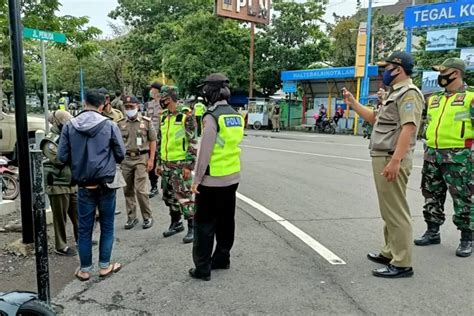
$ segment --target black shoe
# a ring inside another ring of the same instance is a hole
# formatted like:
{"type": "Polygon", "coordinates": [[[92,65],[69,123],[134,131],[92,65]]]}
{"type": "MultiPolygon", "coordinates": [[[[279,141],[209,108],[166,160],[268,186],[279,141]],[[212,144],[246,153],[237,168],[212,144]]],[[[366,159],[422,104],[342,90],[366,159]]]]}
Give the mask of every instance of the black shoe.
{"type": "Polygon", "coordinates": [[[188,243],[192,243],[194,239],[194,232],[193,225],[193,221],[194,220],[190,219],[188,221],[188,231],[184,238],[183,239],[183,243],[187,244],[188,243]]]}
{"type": "Polygon", "coordinates": [[[211,280],[211,276],[209,275],[203,275],[198,272],[197,271],[195,268],[193,268],[189,270],[189,274],[192,278],[196,279],[200,279],[205,281],[209,281],[211,280]]]}
{"type": "Polygon", "coordinates": [[[211,266],[211,269],[214,270],[226,270],[230,269],[230,263],[224,264],[217,264],[213,262],[211,266]]]}
{"type": "Polygon", "coordinates": [[[461,238],[460,243],[456,251],[456,256],[461,257],[467,257],[471,256],[472,252],[472,232],[468,231],[462,231],[461,234],[461,238]]]}
{"type": "Polygon", "coordinates": [[[371,261],[377,263],[387,265],[389,265],[392,259],[386,257],[380,254],[370,253],[368,255],[367,253],[367,258],[371,261]]]}
{"type": "Polygon", "coordinates": [[[397,278],[410,277],[414,275],[414,272],[412,267],[396,267],[392,265],[391,265],[386,266],[386,267],[378,269],[372,271],[372,274],[377,277],[388,278],[397,278]]]}
{"type": "Polygon", "coordinates": [[[150,192],[149,194],[149,198],[152,198],[158,195],[159,195],[159,191],[157,187],[153,187],[150,192]]]}
{"type": "Polygon", "coordinates": [[[435,244],[440,244],[441,242],[439,229],[439,225],[431,223],[427,223],[428,227],[426,231],[421,237],[414,240],[414,244],[418,246],[423,246],[435,244]]]}
{"type": "Polygon", "coordinates": [[[72,257],[77,255],[77,251],[69,247],[67,247],[61,250],[57,250],[56,248],[55,253],[62,256],[72,257]]]}
{"type": "Polygon", "coordinates": [[[153,225],[153,218],[147,218],[149,219],[145,219],[142,226],[144,230],[145,229],[148,229],[152,227],[153,225]]]}
{"type": "Polygon", "coordinates": [[[139,222],[136,218],[132,220],[128,220],[124,227],[127,230],[129,230],[135,227],[138,223],[139,222]]]}
{"type": "Polygon", "coordinates": [[[184,227],[182,222],[181,221],[177,222],[172,222],[168,230],[162,233],[165,238],[170,237],[180,232],[184,231],[184,227]]]}

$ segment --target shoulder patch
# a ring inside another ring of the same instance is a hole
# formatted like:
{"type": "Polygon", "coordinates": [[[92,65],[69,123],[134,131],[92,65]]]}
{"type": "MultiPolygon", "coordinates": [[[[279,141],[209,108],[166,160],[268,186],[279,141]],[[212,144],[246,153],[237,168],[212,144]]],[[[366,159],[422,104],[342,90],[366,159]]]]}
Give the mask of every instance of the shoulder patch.
{"type": "Polygon", "coordinates": [[[404,107],[406,111],[412,111],[414,108],[414,104],[411,102],[407,102],[409,103],[405,103],[404,107]]]}

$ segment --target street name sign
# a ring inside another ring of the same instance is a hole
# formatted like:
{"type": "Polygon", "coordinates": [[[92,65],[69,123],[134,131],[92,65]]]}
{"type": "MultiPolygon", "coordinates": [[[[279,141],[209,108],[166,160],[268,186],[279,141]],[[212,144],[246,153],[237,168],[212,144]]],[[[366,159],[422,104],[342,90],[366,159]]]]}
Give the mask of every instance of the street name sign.
{"type": "Polygon", "coordinates": [[[66,43],[66,38],[65,34],[60,33],[56,32],[52,32],[41,30],[28,28],[24,28],[23,31],[23,35],[26,39],[27,38],[45,41],[49,41],[59,43],[66,43]]]}

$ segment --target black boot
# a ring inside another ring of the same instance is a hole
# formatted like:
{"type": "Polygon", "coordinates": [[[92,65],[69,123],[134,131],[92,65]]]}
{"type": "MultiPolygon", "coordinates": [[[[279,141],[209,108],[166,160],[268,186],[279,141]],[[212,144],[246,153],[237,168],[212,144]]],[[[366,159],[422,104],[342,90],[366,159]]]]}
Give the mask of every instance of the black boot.
{"type": "Polygon", "coordinates": [[[471,255],[472,251],[472,231],[461,231],[461,238],[460,243],[456,251],[456,256],[461,257],[468,257],[471,255]]]}
{"type": "Polygon", "coordinates": [[[421,237],[414,240],[415,245],[422,246],[424,246],[434,244],[440,244],[441,242],[439,229],[440,225],[432,223],[427,223],[428,228],[426,232],[421,237]]]}
{"type": "Polygon", "coordinates": [[[192,243],[194,239],[194,232],[193,225],[193,221],[192,219],[188,219],[188,231],[186,235],[183,239],[183,243],[187,244],[188,243],[192,243]]]}
{"type": "Polygon", "coordinates": [[[180,220],[176,221],[172,220],[168,230],[162,233],[165,238],[170,237],[180,232],[184,231],[184,227],[181,221],[180,220]]]}

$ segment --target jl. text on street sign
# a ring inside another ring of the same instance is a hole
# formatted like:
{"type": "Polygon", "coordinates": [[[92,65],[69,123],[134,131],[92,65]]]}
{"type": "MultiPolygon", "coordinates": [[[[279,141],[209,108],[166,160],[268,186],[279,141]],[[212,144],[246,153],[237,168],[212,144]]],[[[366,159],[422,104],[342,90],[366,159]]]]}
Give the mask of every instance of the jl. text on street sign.
{"type": "Polygon", "coordinates": [[[60,43],[66,43],[66,38],[65,34],[54,32],[45,31],[36,29],[24,28],[23,31],[23,36],[26,38],[48,41],[60,43]]]}
{"type": "Polygon", "coordinates": [[[404,14],[404,25],[405,29],[419,28],[437,25],[449,24],[474,23],[474,2],[471,0],[460,0],[455,2],[446,2],[428,5],[420,5],[406,8],[404,14]]]}

